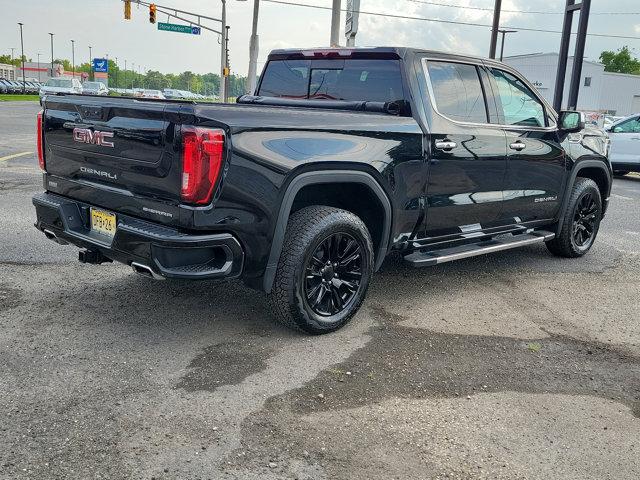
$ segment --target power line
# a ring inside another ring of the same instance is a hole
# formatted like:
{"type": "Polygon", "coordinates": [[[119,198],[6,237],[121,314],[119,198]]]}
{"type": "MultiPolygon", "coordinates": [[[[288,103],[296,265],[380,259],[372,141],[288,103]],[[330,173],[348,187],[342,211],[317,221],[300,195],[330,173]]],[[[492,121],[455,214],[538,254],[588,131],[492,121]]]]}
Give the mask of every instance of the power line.
{"type": "MultiPolygon", "coordinates": [[[[429,5],[452,8],[475,10],[493,12],[493,8],[464,5],[459,5],[435,2],[424,0],[406,0],[410,2],[429,5]]],[[[536,14],[547,15],[563,15],[564,12],[543,11],[523,10],[516,10],[502,9],[501,12],[506,13],[536,14]]],[[[640,15],[640,12],[591,12],[591,15],[640,15]]]]}
{"type": "MultiPolygon", "coordinates": [[[[424,17],[411,16],[364,11],[353,11],[360,14],[399,19],[424,21],[431,22],[458,25],[492,28],[492,25],[460,21],[436,19],[424,17]]],[[[265,2],[284,5],[304,7],[323,10],[327,10],[331,11],[332,7],[305,4],[291,1],[275,0],[262,0],[265,2]]],[[[561,34],[562,31],[511,26],[503,26],[503,28],[516,29],[522,31],[561,34]]],[[[620,35],[592,33],[588,33],[587,35],[595,37],[617,38],[621,39],[640,40],[640,37],[620,35]]],[[[346,9],[341,9],[341,11],[346,12],[346,9]]]]}

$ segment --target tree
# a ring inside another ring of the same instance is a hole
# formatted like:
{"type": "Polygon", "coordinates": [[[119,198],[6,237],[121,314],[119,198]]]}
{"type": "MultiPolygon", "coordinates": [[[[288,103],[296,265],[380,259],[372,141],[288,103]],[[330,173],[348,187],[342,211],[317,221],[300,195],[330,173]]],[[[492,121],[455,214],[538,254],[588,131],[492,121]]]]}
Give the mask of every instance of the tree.
{"type": "Polygon", "coordinates": [[[627,45],[614,52],[612,51],[603,51],[600,55],[600,61],[605,67],[605,71],[609,72],[633,74],[640,74],[640,61],[632,56],[631,52],[627,45]]]}

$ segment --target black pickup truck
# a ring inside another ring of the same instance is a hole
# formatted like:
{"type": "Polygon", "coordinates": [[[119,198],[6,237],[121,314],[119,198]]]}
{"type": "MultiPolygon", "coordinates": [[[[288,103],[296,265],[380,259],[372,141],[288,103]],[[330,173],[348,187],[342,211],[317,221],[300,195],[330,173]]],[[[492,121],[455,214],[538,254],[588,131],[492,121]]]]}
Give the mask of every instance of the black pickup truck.
{"type": "Polygon", "coordinates": [[[390,252],[399,252],[409,264],[420,267],[544,241],[554,255],[579,258],[591,248],[608,204],[612,177],[606,134],[586,128],[579,112],[555,112],[526,80],[510,67],[492,60],[405,48],[361,48],[353,49],[280,50],[271,52],[254,96],[240,97],[236,105],[68,95],[45,96],[38,120],[38,150],[46,192],[32,198],[37,212],[36,227],[52,240],[81,247],[79,261],[96,264],[114,260],[130,265],[134,271],[155,279],[242,279],[248,286],[265,291],[273,313],[282,322],[310,333],[325,333],[343,326],[361,306],[372,275],[390,252]]]}

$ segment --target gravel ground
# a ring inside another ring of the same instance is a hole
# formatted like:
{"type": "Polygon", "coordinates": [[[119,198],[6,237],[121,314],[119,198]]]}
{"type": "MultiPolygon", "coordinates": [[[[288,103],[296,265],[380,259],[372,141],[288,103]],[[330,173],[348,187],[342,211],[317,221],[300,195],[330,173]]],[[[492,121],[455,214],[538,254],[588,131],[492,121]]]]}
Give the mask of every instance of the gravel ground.
{"type": "Polygon", "coordinates": [[[433,478],[550,479],[640,479],[640,176],[615,179],[611,208],[592,251],[580,260],[555,259],[540,245],[415,271],[390,258],[373,282],[364,308],[346,328],[330,336],[306,337],[273,324],[265,312],[263,295],[236,283],[155,282],[134,275],[123,265],[79,265],[75,248],[58,246],[35,230],[30,196],[42,188],[32,141],[35,104],[0,104],[0,157],[32,152],[0,163],[0,412],[0,479],[420,479],[433,478]]]}

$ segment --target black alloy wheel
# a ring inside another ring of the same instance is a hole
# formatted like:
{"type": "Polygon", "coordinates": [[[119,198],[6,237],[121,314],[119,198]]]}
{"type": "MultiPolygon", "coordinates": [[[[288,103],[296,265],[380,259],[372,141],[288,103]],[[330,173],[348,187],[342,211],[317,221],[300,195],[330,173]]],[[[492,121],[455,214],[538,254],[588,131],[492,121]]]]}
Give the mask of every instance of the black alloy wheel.
{"type": "Polygon", "coordinates": [[[575,181],[570,193],[567,207],[556,230],[556,237],[546,243],[547,248],[555,255],[570,258],[580,257],[588,252],[594,243],[597,235],[602,217],[602,203],[600,190],[594,180],[588,178],[578,177],[575,181]]]}
{"type": "Polygon", "coordinates": [[[579,200],[575,210],[572,229],[573,235],[573,240],[578,248],[587,248],[593,242],[599,208],[595,198],[591,192],[586,192],[579,200]]]}
{"type": "Polygon", "coordinates": [[[331,235],[324,239],[309,256],[305,265],[305,277],[304,294],[309,307],[317,314],[323,316],[333,316],[348,308],[358,292],[361,285],[363,254],[360,244],[349,234],[339,232],[331,235]]]}

